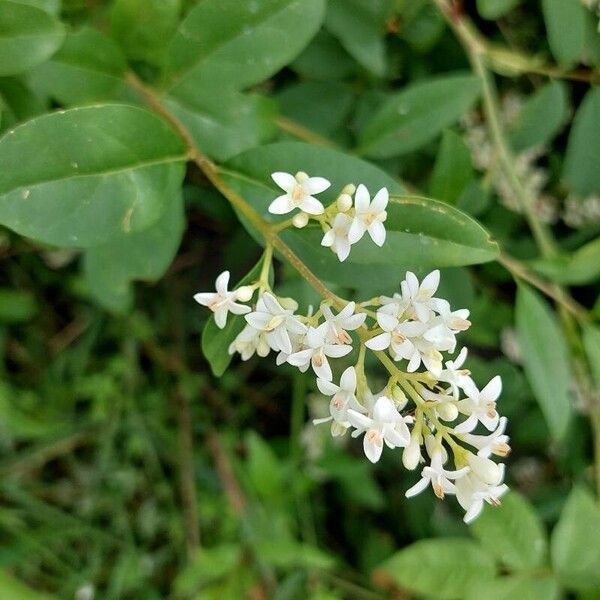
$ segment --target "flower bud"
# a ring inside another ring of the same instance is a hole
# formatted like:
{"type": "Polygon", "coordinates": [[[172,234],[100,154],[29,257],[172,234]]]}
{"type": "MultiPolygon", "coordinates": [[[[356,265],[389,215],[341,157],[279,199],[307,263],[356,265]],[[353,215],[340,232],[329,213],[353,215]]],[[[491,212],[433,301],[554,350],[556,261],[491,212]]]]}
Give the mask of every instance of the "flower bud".
{"type": "Polygon", "coordinates": [[[497,485],[501,482],[504,472],[502,466],[487,458],[479,456],[469,453],[467,457],[467,462],[474,474],[488,485],[493,486],[497,485]]]}
{"type": "Polygon", "coordinates": [[[343,193],[337,198],[336,203],[337,207],[340,212],[347,212],[352,206],[352,199],[350,195],[343,193]]]}
{"type": "Polygon", "coordinates": [[[252,286],[242,286],[236,290],[236,298],[242,302],[246,302],[250,300],[253,296],[254,290],[252,286]]]}
{"type": "Polygon", "coordinates": [[[258,356],[262,358],[267,356],[270,352],[270,348],[265,339],[264,339],[262,335],[257,345],[257,347],[256,352],[258,356]]]}
{"type": "Polygon", "coordinates": [[[420,434],[416,435],[414,429],[411,435],[411,439],[409,445],[403,450],[402,460],[404,467],[409,470],[414,470],[418,465],[421,459],[420,442],[420,434]]]}
{"type": "Polygon", "coordinates": [[[406,396],[399,386],[396,385],[392,390],[392,397],[396,403],[396,407],[398,411],[402,410],[406,405],[408,401],[406,396]]]}
{"type": "Polygon", "coordinates": [[[303,212],[299,212],[301,213],[298,213],[293,217],[292,222],[294,226],[295,227],[300,229],[304,227],[308,224],[309,218],[307,214],[303,212]]]}
{"type": "Polygon", "coordinates": [[[287,297],[280,297],[282,298],[278,298],[280,305],[285,309],[294,311],[298,309],[298,304],[293,298],[287,297]]]}
{"type": "Polygon", "coordinates": [[[357,187],[353,184],[347,184],[342,190],[341,194],[345,194],[351,196],[355,193],[357,187]]]}
{"type": "Polygon", "coordinates": [[[450,402],[444,402],[436,404],[436,410],[439,416],[442,420],[450,422],[455,420],[458,416],[458,409],[454,403],[450,402]]]}
{"type": "Polygon", "coordinates": [[[298,183],[302,183],[306,181],[309,177],[306,172],[300,171],[296,173],[295,178],[296,179],[298,183]]]}

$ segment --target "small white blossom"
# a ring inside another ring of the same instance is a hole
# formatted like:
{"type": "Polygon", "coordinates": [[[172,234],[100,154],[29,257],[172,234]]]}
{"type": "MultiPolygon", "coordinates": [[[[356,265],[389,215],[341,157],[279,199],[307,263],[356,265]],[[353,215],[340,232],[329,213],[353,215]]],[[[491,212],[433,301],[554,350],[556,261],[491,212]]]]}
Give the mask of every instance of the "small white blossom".
{"type": "Polygon", "coordinates": [[[469,417],[453,430],[457,433],[470,433],[480,421],[491,432],[498,426],[499,416],[496,410],[496,402],[502,390],[502,382],[500,376],[495,376],[481,391],[458,402],[458,410],[469,417]]]}
{"type": "Polygon", "coordinates": [[[456,494],[456,488],[453,481],[465,476],[469,471],[469,467],[464,467],[457,470],[447,470],[443,468],[443,455],[440,449],[432,452],[430,466],[424,467],[421,473],[421,479],[404,493],[407,498],[412,497],[422,492],[431,484],[434,492],[438,498],[443,499],[446,494],[456,494]]]}
{"type": "MultiPolygon", "coordinates": [[[[329,406],[330,416],[325,418],[313,420],[314,425],[334,420],[333,421],[337,424],[341,425],[344,431],[351,425],[348,419],[347,410],[352,409],[362,413],[363,409],[356,399],[356,388],[357,382],[355,368],[351,366],[344,371],[341,376],[339,386],[325,379],[317,378],[317,385],[321,393],[327,396],[332,396],[329,406]]],[[[336,433],[340,430],[332,428],[332,433],[336,433]]]]}
{"type": "Polygon", "coordinates": [[[410,434],[407,424],[412,420],[408,417],[402,417],[391,400],[386,396],[381,396],[376,401],[372,411],[372,416],[368,416],[352,409],[347,411],[348,420],[356,428],[351,436],[356,437],[364,433],[363,446],[365,454],[370,461],[374,463],[380,459],[383,449],[384,442],[389,448],[406,447],[410,442],[410,434]]]}
{"type": "Polygon", "coordinates": [[[247,323],[256,329],[266,333],[265,337],[268,344],[274,351],[280,351],[290,354],[293,349],[289,333],[302,334],[306,332],[306,326],[299,321],[293,314],[291,310],[284,309],[274,296],[268,292],[264,292],[257,302],[256,310],[245,316],[247,323]]]}
{"type": "Polygon", "coordinates": [[[366,313],[355,313],[356,303],[350,302],[336,316],[326,304],[321,306],[322,313],[328,326],[327,340],[335,344],[351,344],[352,339],[346,331],[353,331],[359,328],[365,321],[366,317],[366,313]]]}
{"type": "Polygon", "coordinates": [[[279,215],[288,213],[297,208],[311,215],[319,215],[324,212],[324,208],[321,202],[314,197],[314,195],[322,192],[329,188],[331,184],[327,179],[320,177],[309,177],[306,173],[300,172],[294,176],[288,173],[282,172],[275,172],[271,176],[275,183],[286,193],[278,197],[272,201],[268,209],[270,213],[279,215]]]}
{"type": "Polygon", "coordinates": [[[459,394],[459,390],[463,390],[467,395],[476,397],[478,390],[470,375],[470,371],[466,369],[461,369],[466,360],[468,352],[465,346],[459,353],[456,359],[447,361],[445,367],[437,377],[440,382],[448,383],[455,399],[458,400],[459,394]]]}
{"type": "Polygon", "coordinates": [[[333,221],[332,226],[324,235],[320,244],[325,247],[330,247],[333,252],[337,255],[341,263],[349,256],[350,250],[349,232],[352,221],[351,217],[343,213],[337,213],[333,221]]]}
{"type": "Polygon", "coordinates": [[[214,314],[215,322],[219,328],[223,329],[226,324],[228,312],[232,312],[233,314],[240,315],[250,312],[250,307],[237,303],[238,295],[237,291],[228,291],[228,287],[230,276],[229,271],[224,271],[217,277],[215,282],[216,292],[203,292],[194,294],[194,299],[200,304],[208,307],[214,314]]]}
{"type": "Polygon", "coordinates": [[[287,359],[288,363],[303,369],[310,364],[317,377],[331,381],[332,377],[332,371],[327,357],[334,358],[339,358],[344,356],[352,351],[352,346],[348,345],[335,345],[328,342],[327,337],[329,327],[327,323],[323,323],[318,328],[309,327],[305,337],[304,342],[306,349],[290,354],[287,359]]]}
{"type": "Polygon", "coordinates": [[[486,458],[493,454],[497,456],[506,457],[510,453],[509,438],[504,432],[506,428],[507,422],[506,417],[500,417],[497,428],[489,435],[464,434],[463,438],[466,443],[478,449],[478,455],[486,458]]]}
{"type": "Polygon", "coordinates": [[[434,270],[426,276],[420,285],[415,274],[409,271],[406,274],[405,280],[401,282],[402,295],[404,299],[409,305],[409,315],[413,318],[425,323],[431,318],[432,313],[437,307],[436,301],[433,297],[439,285],[440,279],[440,270],[434,270]]]}
{"type": "Polygon", "coordinates": [[[495,484],[491,485],[487,484],[483,481],[474,473],[470,473],[456,482],[456,496],[459,503],[466,512],[463,520],[468,524],[477,518],[482,511],[484,502],[494,506],[500,506],[500,498],[510,489],[502,481],[504,477],[504,465],[498,465],[499,469],[499,478],[495,484]]]}
{"type": "Polygon", "coordinates": [[[381,247],[384,243],[386,238],[386,231],[383,224],[387,217],[386,207],[387,207],[389,196],[386,188],[380,189],[371,202],[369,193],[367,189],[364,185],[360,184],[356,190],[354,202],[355,208],[355,216],[352,222],[349,233],[349,240],[351,244],[358,242],[367,231],[374,243],[381,247]]]}
{"type": "Polygon", "coordinates": [[[246,325],[231,344],[228,349],[229,354],[231,355],[237,352],[241,355],[241,359],[245,361],[249,360],[255,353],[261,357],[265,357],[270,353],[270,348],[265,337],[265,333],[250,326],[246,325]]]}

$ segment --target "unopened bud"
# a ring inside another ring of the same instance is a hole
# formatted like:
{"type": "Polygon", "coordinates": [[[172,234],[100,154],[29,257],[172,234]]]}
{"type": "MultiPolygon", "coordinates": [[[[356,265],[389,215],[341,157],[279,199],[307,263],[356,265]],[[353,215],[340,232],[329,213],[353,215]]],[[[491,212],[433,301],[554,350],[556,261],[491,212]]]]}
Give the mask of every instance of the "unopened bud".
{"type": "Polygon", "coordinates": [[[497,485],[501,482],[503,475],[503,470],[500,465],[487,458],[468,453],[467,460],[468,464],[475,475],[487,484],[493,486],[497,485]]]}
{"type": "Polygon", "coordinates": [[[417,467],[421,459],[420,442],[420,434],[416,435],[414,431],[411,434],[411,439],[409,445],[403,450],[402,461],[406,469],[413,470],[417,467]]]}
{"type": "Polygon", "coordinates": [[[256,351],[258,356],[261,357],[265,357],[269,354],[270,350],[270,348],[267,342],[261,337],[257,345],[256,351]]]}
{"type": "Polygon", "coordinates": [[[309,218],[307,214],[303,212],[299,212],[301,213],[298,213],[293,217],[292,222],[294,226],[295,227],[300,229],[304,227],[308,224],[309,218]]]}
{"type": "Polygon", "coordinates": [[[455,420],[458,416],[458,409],[454,403],[448,402],[444,402],[436,405],[436,410],[439,416],[442,420],[451,422],[455,420]]]}
{"type": "Polygon", "coordinates": [[[236,298],[242,302],[246,302],[250,300],[253,296],[254,290],[251,286],[242,286],[236,290],[236,298]]]}
{"type": "Polygon", "coordinates": [[[352,206],[352,200],[351,196],[343,192],[337,199],[336,203],[337,207],[340,212],[347,212],[352,206]]]}
{"type": "Polygon", "coordinates": [[[298,183],[302,183],[309,179],[309,177],[306,172],[300,171],[296,173],[295,178],[296,179],[298,183]]]}
{"type": "Polygon", "coordinates": [[[281,306],[285,309],[294,311],[298,309],[298,304],[293,298],[287,297],[281,297],[283,298],[278,298],[278,300],[281,306]]]}
{"type": "Polygon", "coordinates": [[[396,403],[396,407],[399,411],[403,409],[406,405],[408,401],[406,396],[399,386],[396,385],[392,390],[392,397],[396,403]]]}
{"type": "Polygon", "coordinates": [[[354,194],[356,190],[356,186],[353,184],[347,184],[342,190],[341,194],[346,194],[350,196],[354,195],[354,194]]]}

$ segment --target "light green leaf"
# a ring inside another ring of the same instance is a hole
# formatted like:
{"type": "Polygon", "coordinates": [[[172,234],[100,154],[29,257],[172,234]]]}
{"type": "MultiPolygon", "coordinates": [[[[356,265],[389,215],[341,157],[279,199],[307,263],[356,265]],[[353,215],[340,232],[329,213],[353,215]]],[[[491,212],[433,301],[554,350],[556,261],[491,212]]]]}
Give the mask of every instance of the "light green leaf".
{"type": "Polygon", "coordinates": [[[168,199],[168,206],[158,221],[145,230],[127,233],[120,231],[104,244],[88,249],[85,254],[84,263],[84,271],[90,292],[100,305],[114,312],[123,313],[131,307],[133,297],[131,285],[134,280],[153,281],[159,279],[165,272],[171,263],[179,246],[184,227],[184,216],[181,190],[177,189],[174,196],[168,199]]]}
{"type": "Polygon", "coordinates": [[[546,535],[543,526],[530,503],[523,496],[513,491],[503,498],[501,506],[485,511],[473,524],[471,529],[483,546],[505,566],[512,570],[519,571],[533,570],[543,565],[546,557],[547,547],[546,535]]]}
{"type": "Polygon", "coordinates": [[[551,258],[537,259],[531,263],[533,268],[541,274],[546,277],[561,284],[578,286],[596,282],[600,276],[600,239],[596,239],[586,244],[570,255],[561,255],[551,258]]]}
{"type": "Polygon", "coordinates": [[[552,53],[561,66],[570,67],[577,63],[583,54],[586,36],[586,15],[584,5],[578,0],[542,0],[542,9],[547,32],[548,40],[552,53]]]}
{"type": "Polygon", "coordinates": [[[180,26],[168,50],[167,61],[169,76],[168,90],[174,96],[203,88],[207,85],[239,90],[260,82],[275,73],[295,58],[319,29],[324,17],[324,0],[256,0],[245,2],[237,0],[205,0],[191,10],[180,26]]]}
{"type": "Polygon", "coordinates": [[[470,151],[463,138],[451,130],[446,130],[443,135],[431,178],[429,189],[431,196],[439,199],[449,204],[455,204],[474,177],[474,170],[472,164],[470,151]]]}
{"type": "Polygon", "coordinates": [[[591,88],[586,95],[576,114],[569,137],[564,167],[563,176],[572,191],[583,197],[595,194],[600,194],[600,88],[591,88]]]}
{"type": "MultiPolygon", "coordinates": [[[[348,259],[341,264],[333,253],[320,245],[323,233],[319,227],[309,227],[302,230],[289,230],[282,232],[281,237],[308,265],[321,279],[354,287],[358,281],[374,280],[389,287],[389,281],[384,273],[395,279],[401,278],[407,268],[443,266],[457,266],[492,260],[497,254],[497,247],[483,228],[474,220],[452,207],[434,200],[408,196],[394,196],[388,205],[387,240],[382,249],[365,239],[354,246],[348,259]],[[375,265],[389,271],[373,269],[375,265]]],[[[329,179],[332,183],[331,188],[319,196],[326,204],[335,200],[344,185],[364,183],[372,193],[385,186],[394,195],[402,192],[401,186],[378,168],[366,162],[338,151],[297,142],[286,142],[266,146],[249,151],[233,159],[222,173],[227,180],[267,221],[274,218],[268,212],[268,205],[279,193],[269,174],[275,171],[296,172],[300,170],[329,179]]],[[[260,244],[260,236],[254,235],[260,244]]]]}
{"type": "Polygon", "coordinates": [[[4,165],[0,175],[0,223],[22,235],[44,242],[61,246],[87,247],[104,243],[118,231],[133,232],[145,229],[157,220],[180,185],[186,155],[182,141],[162,119],[142,109],[124,105],[101,105],[47,114],[23,124],[0,139],[0,163],[4,165]]]}
{"type": "Polygon", "coordinates": [[[26,4],[38,8],[47,12],[53,15],[59,15],[61,8],[61,0],[14,0],[21,4],[26,4]]]}
{"type": "Polygon", "coordinates": [[[274,122],[275,105],[272,99],[258,94],[248,94],[232,91],[212,89],[208,90],[180,90],[177,97],[167,96],[164,100],[165,105],[185,126],[198,146],[207,154],[217,160],[224,161],[237,154],[267,141],[275,135],[276,129],[274,122]]]}
{"type": "Polygon", "coordinates": [[[165,51],[166,42],[172,38],[178,26],[181,7],[181,0],[114,0],[110,13],[111,35],[118,41],[128,57],[135,60],[143,60],[156,64],[160,63],[165,51]]]}
{"type": "Polygon", "coordinates": [[[511,126],[509,133],[509,139],[514,150],[518,152],[534,146],[549,143],[559,131],[568,119],[569,111],[567,89],[564,83],[559,81],[552,81],[539,89],[527,100],[520,112],[517,119],[511,126]]]}
{"type": "Polygon", "coordinates": [[[84,28],[67,36],[64,45],[51,59],[32,70],[29,79],[34,88],[68,106],[95,101],[107,100],[115,97],[118,91],[123,93],[124,85],[123,77],[127,66],[125,58],[116,43],[110,38],[96,30],[89,28],[84,28]]]}
{"type": "Polygon", "coordinates": [[[56,597],[42,592],[39,592],[31,588],[3,570],[0,570],[0,589],[5,597],[12,600],[56,600],[56,597]]]}
{"type": "MultiPolygon", "coordinates": [[[[227,318],[227,322],[225,328],[221,329],[217,327],[213,317],[211,316],[204,327],[202,335],[201,344],[203,353],[210,365],[212,373],[217,377],[222,376],[230,363],[232,358],[228,351],[230,345],[242,330],[246,324],[244,317],[240,315],[235,315],[230,313],[227,318]]],[[[263,263],[262,257],[258,262],[240,282],[233,289],[252,283],[258,280],[263,263]]]]}
{"type": "Polygon", "coordinates": [[[37,313],[38,307],[35,298],[31,292],[4,288],[0,288],[0,323],[11,323],[28,321],[37,313]]]}
{"type": "Polygon", "coordinates": [[[507,576],[487,582],[474,585],[470,587],[464,600],[481,600],[483,597],[486,600],[513,600],[518,598],[520,600],[556,600],[560,597],[558,583],[551,577],[542,577],[538,578],[523,576],[507,576]]]}
{"type": "Polygon", "coordinates": [[[590,366],[592,376],[597,388],[600,389],[600,327],[593,325],[586,325],[583,329],[583,342],[590,366]]]}
{"type": "Polygon", "coordinates": [[[308,544],[300,543],[291,539],[277,538],[261,540],[256,543],[256,550],[257,554],[263,561],[276,567],[288,569],[298,567],[312,569],[327,570],[332,568],[335,564],[335,558],[320,549],[308,544]]]}
{"type": "Polygon", "coordinates": [[[46,60],[55,53],[62,43],[64,38],[65,32],[63,25],[53,16],[44,10],[25,4],[4,0],[0,0],[0,76],[10,75],[20,73],[46,60]]]}
{"type": "Polygon", "coordinates": [[[555,316],[546,303],[539,295],[527,286],[519,284],[516,305],[516,327],[526,375],[552,434],[555,439],[562,439],[568,428],[572,411],[569,389],[570,385],[570,373],[567,346],[555,316]]]}
{"type": "Polygon", "coordinates": [[[559,581],[566,587],[570,589],[592,590],[600,588],[600,538],[597,534],[600,529],[600,508],[597,501],[584,487],[577,487],[571,493],[564,507],[559,520],[553,532],[551,543],[552,562],[559,581]]]}
{"type": "Polygon", "coordinates": [[[382,564],[378,569],[391,577],[398,586],[412,592],[441,600],[453,600],[464,597],[470,586],[491,580],[495,573],[494,560],[478,543],[462,538],[441,538],[418,541],[398,552],[382,564]]]}
{"type": "Polygon", "coordinates": [[[522,0],[477,0],[477,9],[480,15],[485,19],[494,20],[503,16],[518,5],[522,0]]]}
{"type": "Polygon", "coordinates": [[[481,87],[478,78],[472,75],[454,74],[434,78],[409,85],[403,91],[390,97],[365,125],[359,137],[359,153],[376,158],[385,158],[402,154],[416,150],[432,140],[444,129],[451,125],[471,108],[479,96],[481,87]]]}
{"type": "Polygon", "coordinates": [[[339,39],[343,47],[364,67],[376,75],[383,76],[386,70],[385,44],[384,40],[386,19],[393,8],[393,1],[387,0],[371,0],[367,2],[360,0],[329,0],[326,21],[326,28],[339,39]]]}

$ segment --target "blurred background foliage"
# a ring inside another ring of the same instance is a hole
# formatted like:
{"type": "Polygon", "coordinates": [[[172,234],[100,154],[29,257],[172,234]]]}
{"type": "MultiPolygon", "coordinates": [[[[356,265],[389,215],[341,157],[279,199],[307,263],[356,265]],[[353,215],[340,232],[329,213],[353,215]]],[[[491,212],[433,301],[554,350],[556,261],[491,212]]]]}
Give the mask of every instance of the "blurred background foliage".
{"type": "MultiPolygon", "coordinates": [[[[573,0],[481,0],[461,4],[420,0],[269,1],[298,11],[296,20],[267,51],[254,36],[253,15],[267,0],[238,0],[248,14],[248,44],[229,74],[208,65],[210,85],[168,77],[189,64],[194,27],[202,27],[204,5],[219,18],[218,0],[0,0],[0,99],[2,132],[46,112],[109,101],[143,105],[129,72],[161,91],[161,98],[206,153],[219,163],[266,142],[298,140],[368,158],[411,190],[421,190],[478,218],[507,253],[503,262],[443,270],[443,296],[472,310],[473,327],[465,334],[477,383],[499,372],[505,381],[501,407],[510,424],[509,497],[468,528],[454,507],[425,494],[409,502],[402,495],[415,479],[389,454],[376,467],[366,462],[355,442],[339,445],[309,420],[326,412],[326,403],[303,375],[265,360],[236,363],[219,378],[214,377],[199,345],[206,314],[191,300],[195,291],[210,289],[217,273],[229,267],[237,281],[255,264],[261,252],[227,203],[194,166],[187,167],[181,200],[176,194],[158,230],[88,248],[49,240],[43,221],[29,229],[13,220],[0,233],[0,595],[1,599],[310,598],[318,600],[422,597],[480,599],[600,598],[600,509],[594,493],[594,421],[600,366],[598,279],[600,271],[600,107],[600,39],[596,3],[573,0]],[[468,24],[499,90],[498,126],[504,131],[517,176],[535,202],[525,216],[500,159],[467,54],[440,9],[468,24]],[[552,292],[556,285],[572,286],[568,303],[578,325],[528,287],[517,293],[509,270],[552,292]],[[540,255],[526,223],[532,219],[555,234],[555,251],[540,255]],[[253,75],[255,51],[258,62],[284,48],[285,57],[269,78],[253,75]]],[[[280,293],[314,304],[317,295],[289,266],[279,265],[280,293]]],[[[5,174],[34,157],[9,154],[7,136],[0,144],[5,174]]],[[[404,274],[386,271],[384,285],[393,290],[404,274]]],[[[359,296],[372,284],[356,281],[352,287],[359,296]]],[[[0,196],[0,213],[5,221],[5,196],[0,196]]]]}

